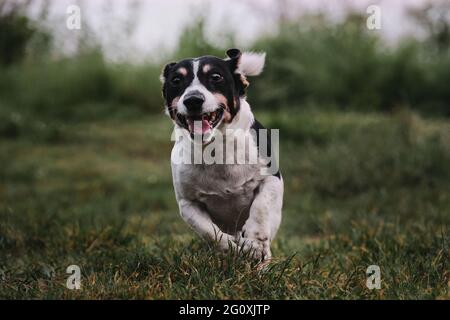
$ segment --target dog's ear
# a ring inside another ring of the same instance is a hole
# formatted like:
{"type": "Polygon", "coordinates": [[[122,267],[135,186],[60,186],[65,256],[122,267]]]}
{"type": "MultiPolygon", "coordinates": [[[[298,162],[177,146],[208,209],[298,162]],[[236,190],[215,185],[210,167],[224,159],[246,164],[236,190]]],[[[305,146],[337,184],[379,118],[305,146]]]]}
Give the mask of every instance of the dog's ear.
{"type": "Polygon", "coordinates": [[[235,48],[231,49],[227,49],[226,53],[229,59],[231,67],[233,70],[234,71],[236,70],[240,62],[240,58],[242,54],[240,50],[235,48]]]}
{"type": "Polygon", "coordinates": [[[165,65],[160,75],[160,80],[162,83],[163,84],[162,89],[162,94],[164,99],[166,99],[166,90],[165,85],[164,85],[169,72],[176,63],[177,62],[172,62],[165,65]]]}
{"type": "Polygon", "coordinates": [[[265,59],[266,53],[244,52],[240,57],[238,67],[238,71],[246,76],[256,76],[260,74],[263,70],[265,63],[265,59]]]}
{"type": "Polygon", "coordinates": [[[238,68],[242,54],[240,50],[238,49],[232,48],[234,49],[228,49],[226,52],[228,58],[224,60],[227,60],[235,82],[236,86],[236,90],[239,96],[243,96],[245,95],[245,91],[249,84],[245,77],[245,75],[241,74],[238,70],[238,68]]]}
{"type": "Polygon", "coordinates": [[[173,66],[176,65],[176,62],[173,62],[166,64],[163,69],[160,76],[160,81],[164,84],[165,81],[168,75],[168,74],[173,66]]]}
{"type": "Polygon", "coordinates": [[[235,76],[235,80],[237,84],[237,89],[240,96],[245,95],[245,91],[249,84],[247,80],[246,76],[254,76],[258,75],[262,72],[265,62],[265,53],[259,53],[247,52],[241,53],[240,49],[229,49],[226,53],[233,73],[235,76]]]}
{"type": "Polygon", "coordinates": [[[240,49],[229,49],[226,53],[229,58],[230,62],[235,69],[236,72],[240,73],[245,76],[255,76],[259,75],[262,71],[264,67],[266,54],[264,53],[247,52],[241,53],[240,49]]]}

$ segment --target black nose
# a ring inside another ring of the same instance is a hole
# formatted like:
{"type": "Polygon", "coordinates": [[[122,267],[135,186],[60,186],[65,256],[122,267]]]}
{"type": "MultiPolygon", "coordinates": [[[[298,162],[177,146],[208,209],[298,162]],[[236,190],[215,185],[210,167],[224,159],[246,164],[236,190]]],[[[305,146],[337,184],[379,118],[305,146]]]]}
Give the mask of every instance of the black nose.
{"type": "Polygon", "coordinates": [[[189,112],[197,113],[201,113],[202,106],[205,100],[204,95],[199,92],[197,93],[188,94],[184,99],[183,102],[189,112]]]}

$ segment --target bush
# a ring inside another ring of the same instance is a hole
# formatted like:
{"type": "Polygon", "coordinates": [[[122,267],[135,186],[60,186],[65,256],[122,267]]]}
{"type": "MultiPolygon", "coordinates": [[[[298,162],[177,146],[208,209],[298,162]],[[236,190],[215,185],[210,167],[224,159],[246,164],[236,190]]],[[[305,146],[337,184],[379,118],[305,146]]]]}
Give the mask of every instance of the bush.
{"type": "Polygon", "coordinates": [[[159,78],[160,68],[153,65],[139,67],[125,64],[118,65],[106,63],[101,52],[97,51],[92,51],[72,58],[63,58],[56,60],[46,60],[30,63],[19,64],[5,70],[0,77],[0,88],[1,100],[7,101],[10,106],[14,106],[13,111],[32,115],[41,118],[47,118],[58,119],[62,121],[77,121],[102,118],[119,114],[141,114],[145,112],[161,112],[163,108],[159,78]]]}
{"type": "Polygon", "coordinates": [[[9,2],[1,2],[0,7],[0,65],[10,65],[18,62],[24,57],[26,48],[28,44],[37,30],[31,23],[29,19],[20,12],[20,5],[16,5],[9,2]]]}
{"type": "Polygon", "coordinates": [[[271,108],[296,105],[333,105],[341,109],[368,111],[391,111],[399,106],[408,106],[424,113],[449,115],[449,91],[445,88],[450,76],[449,55],[444,53],[430,53],[424,45],[416,41],[406,41],[396,48],[386,49],[378,38],[366,28],[361,16],[350,16],[347,20],[337,25],[330,24],[321,17],[311,17],[307,20],[282,25],[279,33],[260,39],[255,46],[256,50],[266,51],[268,55],[265,71],[261,79],[256,80],[254,86],[250,91],[250,98],[259,105],[271,108]]]}
{"type": "MultiPolygon", "coordinates": [[[[346,20],[339,24],[332,23],[319,16],[304,17],[300,20],[282,24],[277,33],[261,37],[250,49],[264,51],[268,53],[265,71],[260,77],[250,80],[249,99],[252,105],[272,110],[282,108],[310,108],[350,110],[365,112],[390,112],[399,107],[406,107],[417,110],[426,115],[450,115],[450,91],[447,87],[450,80],[450,56],[447,50],[428,50],[427,41],[422,43],[415,40],[405,41],[395,48],[386,48],[377,36],[366,28],[364,19],[357,15],[350,15],[346,20]]],[[[163,58],[163,62],[137,65],[108,62],[99,47],[86,48],[72,57],[41,55],[31,55],[32,59],[0,67],[0,103],[13,107],[12,111],[42,118],[56,119],[62,121],[78,121],[113,116],[140,115],[144,113],[161,113],[163,108],[159,75],[163,65],[170,61],[209,54],[223,57],[227,48],[232,46],[231,37],[221,45],[211,43],[205,33],[203,21],[199,20],[184,31],[174,52],[163,58]]],[[[7,45],[8,41],[1,39],[0,46],[7,45]]]]}

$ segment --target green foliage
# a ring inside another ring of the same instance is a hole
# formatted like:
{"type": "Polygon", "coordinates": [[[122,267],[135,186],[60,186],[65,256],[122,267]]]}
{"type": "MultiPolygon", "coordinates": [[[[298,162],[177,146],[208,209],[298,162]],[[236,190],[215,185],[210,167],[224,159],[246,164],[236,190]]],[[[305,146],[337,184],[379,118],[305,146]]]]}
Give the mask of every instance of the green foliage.
{"type": "Polygon", "coordinates": [[[38,114],[64,120],[69,120],[76,115],[79,104],[88,101],[106,100],[111,96],[113,88],[109,75],[109,71],[100,53],[94,53],[87,56],[82,56],[69,60],[63,59],[56,61],[40,61],[36,63],[18,65],[7,70],[1,85],[1,91],[6,99],[12,101],[19,110],[23,109],[33,114],[38,114]],[[21,92],[20,96],[15,94],[21,92]]]}
{"type": "Polygon", "coordinates": [[[8,109],[23,116],[31,115],[41,120],[48,119],[55,121],[70,122],[91,120],[99,118],[136,115],[148,112],[161,112],[163,108],[159,78],[160,69],[156,66],[138,67],[124,64],[118,65],[108,65],[100,52],[93,51],[70,58],[59,59],[55,61],[33,61],[33,63],[16,65],[6,69],[0,77],[0,99],[8,110],[7,105],[15,107],[8,109]]]}
{"type": "MultiPolygon", "coordinates": [[[[333,24],[319,16],[304,17],[301,21],[282,24],[277,33],[261,37],[253,46],[253,50],[267,51],[266,68],[261,77],[250,79],[249,98],[252,105],[271,110],[294,105],[303,107],[363,111],[391,111],[399,107],[407,107],[428,115],[449,115],[450,92],[447,87],[450,77],[450,56],[446,50],[428,50],[427,42],[405,41],[395,48],[386,48],[374,32],[367,30],[362,16],[352,15],[340,24],[333,24]]],[[[99,48],[92,46],[71,57],[51,58],[47,55],[31,55],[33,59],[0,68],[0,103],[14,107],[13,111],[20,114],[66,122],[101,118],[126,116],[162,112],[163,106],[159,76],[163,64],[149,63],[142,65],[108,62],[99,48]]],[[[199,20],[184,31],[173,54],[164,58],[165,63],[183,58],[210,54],[223,57],[227,47],[233,46],[231,40],[221,46],[214,44],[206,37],[203,20],[199,20]]],[[[8,46],[7,41],[0,41],[3,45],[8,46]]]]}
{"type": "Polygon", "coordinates": [[[255,86],[250,88],[250,99],[260,106],[271,108],[293,105],[332,105],[344,110],[375,111],[389,111],[399,106],[407,106],[427,114],[449,115],[450,110],[448,103],[449,93],[445,84],[450,74],[450,69],[443,67],[448,65],[450,57],[447,53],[430,53],[426,46],[415,41],[402,44],[397,48],[385,48],[372,31],[366,29],[362,16],[352,16],[338,25],[331,24],[319,16],[298,22],[282,25],[278,33],[259,40],[255,45],[255,49],[268,52],[266,66],[263,77],[255,81],[255,86]]]}
{"type": "Polygon", "coordinates": [[[20,13],[18,8],[8,9],[7,3],[3,2],[0,5],[0,65],[10,65],[19,62],[24,56],[27,45],[30,41],[37,30],[31,23],[29,19],[20,13]]]}

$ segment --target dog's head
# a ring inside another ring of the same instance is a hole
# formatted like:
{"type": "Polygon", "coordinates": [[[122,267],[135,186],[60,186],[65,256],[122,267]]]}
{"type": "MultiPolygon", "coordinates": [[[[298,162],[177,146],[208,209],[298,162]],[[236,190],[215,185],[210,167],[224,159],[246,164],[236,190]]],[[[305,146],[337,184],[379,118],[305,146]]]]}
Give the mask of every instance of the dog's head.
{"type": "Polygon", "coordinates": [[[161,75],[161,80],[163,84],[163,96],[165,100],[166,111],[176,125],[189,131],[191,138],[197,135],[202,135],[202,141],[205,143],[211,140],[216,129],[233,120],[240,108],[240,98],[244,97],[248,83],[246,76],[254,76],[260,74],[264,66],[265,54],[241,52],[237,49],[231,49],[226,52],[228,58],[222,59],[212,56],[205,56],[193,59],[187,59],[177,62],[170,63],[165,66],[161,75]]]}

